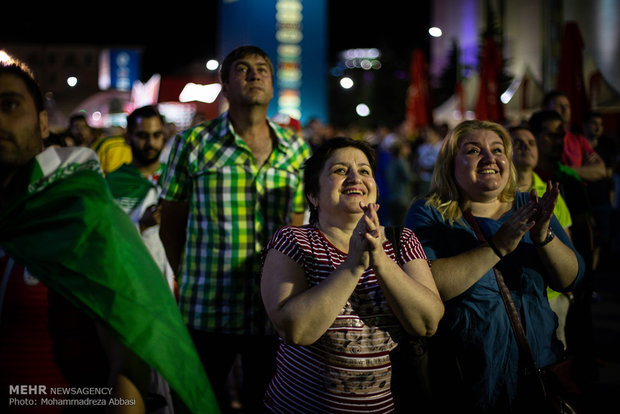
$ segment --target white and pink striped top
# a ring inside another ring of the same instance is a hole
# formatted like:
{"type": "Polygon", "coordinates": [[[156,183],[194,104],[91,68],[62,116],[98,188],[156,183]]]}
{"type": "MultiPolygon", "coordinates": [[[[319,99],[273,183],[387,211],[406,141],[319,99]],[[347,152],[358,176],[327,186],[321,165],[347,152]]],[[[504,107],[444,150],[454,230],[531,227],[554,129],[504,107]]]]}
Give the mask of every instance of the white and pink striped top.
{"type": "MultiPolygon", "coordinates": [[[[281,339],[277,357],[276,372],[268,388],[265,398],[266,407],[276,413],[387,413],[395,411],[390,387],[391,383],[391,363],[389,354],[395,347],[403,332],[400,324],[388,305],[373,271],[371,267],[364,272],[355,290],[328,331],[311,346],[296,346],[287,344],[281,339]]],[[[264,252],[272,248],[284,253],[303,268],[310,287],[318,285],[343,263],[347,255],[332,245],[316,227],[307,225],[299,227],[284,227],[275,233],[264,252]]],[[[416,259],[427,259],[416,236],[410,229],[403,228],[399,264],[416,259]]],[[[386,241],[383,246],[389,256],[395,260],[394,250],[390,242],[386,241]]]]}

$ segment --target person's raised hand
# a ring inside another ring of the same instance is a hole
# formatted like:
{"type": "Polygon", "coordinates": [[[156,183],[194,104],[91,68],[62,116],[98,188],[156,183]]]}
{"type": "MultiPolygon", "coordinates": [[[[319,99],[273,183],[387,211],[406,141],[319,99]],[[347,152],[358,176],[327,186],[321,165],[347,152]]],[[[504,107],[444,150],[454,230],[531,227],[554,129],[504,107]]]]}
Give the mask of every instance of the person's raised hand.
{"type": "Polygon", "coordinates": [[[535,243],[542,243],[547,236],[551,218],[553,214],[559,195],[559,184],[548,181],[546,191],[542,197],[537,200],[537,207],[534,219],[535,224],[530,231],[530,236],[535,243]]]}
{"type": "Polygon", "coordinates": [[[505,222],[491,238],[491,241],[503,256],[508,254],[515,250],[522,238],[535,224],[534,218],[537,212],[537,204],[534,189],[534,198],[530,197],[529,201],[514,212],[505,222]]]}

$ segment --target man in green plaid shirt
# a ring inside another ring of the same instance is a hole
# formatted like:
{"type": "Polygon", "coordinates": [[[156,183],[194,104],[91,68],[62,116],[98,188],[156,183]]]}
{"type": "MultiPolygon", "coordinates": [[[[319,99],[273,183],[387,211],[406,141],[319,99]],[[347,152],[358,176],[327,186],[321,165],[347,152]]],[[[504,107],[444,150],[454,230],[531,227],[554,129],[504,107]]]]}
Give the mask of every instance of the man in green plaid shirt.
{"type": "Polygon", "coordinates": [[[273,65],[263,50],[252,46],[243,46],[232,51],[223,62],[220,73],[223,93],[229,104],[229,110],[216,119],[194,127],[178,135],[173,143],[167,167],[161,180],[163,190],[160,234],[171,265],[180,277],[180,307],[223,411],[230,409],[225,381],[237,354],[241,354],[243,374],[242,403],[246,412],[261,412],[263,394],[273,372],[277,340],[264,309],[260,296],[261,250],[275,230],[286,224],[302,225],[306,206],[302,185],[303,179],[302,166],[311,151],[304,140],[267,119],[268,105],[273,96],[273,65]]]}

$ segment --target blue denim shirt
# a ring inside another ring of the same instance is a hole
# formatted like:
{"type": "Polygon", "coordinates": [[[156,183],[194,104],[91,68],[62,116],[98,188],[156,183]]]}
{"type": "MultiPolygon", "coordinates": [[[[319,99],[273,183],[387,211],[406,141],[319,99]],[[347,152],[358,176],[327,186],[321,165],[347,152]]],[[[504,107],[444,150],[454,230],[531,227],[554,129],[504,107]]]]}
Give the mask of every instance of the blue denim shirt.
{"type": "MultiPolygon", "coordinates": [[[[467,394],[472,396],[476,410],[483,411],[499,408],[500,404],[511,404],[517,396],[517,386],[519,370],[519,352],[508,316],[501,297],[493,269],[489,269],[476,283],[460,295],[446,302],[446,311],[439,328],[453,341],[460,362],[466,387],[472,387],[467,394]]],[[[497,266],[502,272],[507,285],[510,290],[538,366],[542,367],[558,361],[562,356],[563,348],[555,333],[557,318],[549,306],[546,293],[545,269],[527,232],[516,250],[503,258],[497,266]]],[[[451,257],[472,249],[481,244],[470,225],[461,219],[452,225],[443,220],[435,208],[425,205],[425,200],[419,200],[410,208],[404,225],[413,229],[423,246],[429,260],[451,257]]],[[[518,192],[512,210],[498,220],[476,218],[486,239],[491,237],[517,208],[528,202],[529,194],[518,192]]],[[[585,267],[583,259],[574,248],[555,216],[551,220],[552,230],[560,240],[572,248],[579,262],[579,273],[570,290],[583,278],[585,267]]]]}

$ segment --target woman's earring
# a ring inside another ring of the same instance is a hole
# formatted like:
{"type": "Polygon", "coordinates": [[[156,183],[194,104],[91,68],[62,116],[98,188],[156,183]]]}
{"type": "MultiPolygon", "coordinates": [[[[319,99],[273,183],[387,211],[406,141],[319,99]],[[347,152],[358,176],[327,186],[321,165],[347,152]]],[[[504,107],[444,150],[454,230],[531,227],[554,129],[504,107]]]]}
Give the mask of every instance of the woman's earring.
{"type": "Polygon", "coordinates": [[[313,207],[313,208],[318,210],[318,199],[314,199],[314,197],[308,197],[308,200],[313,207]]]}

